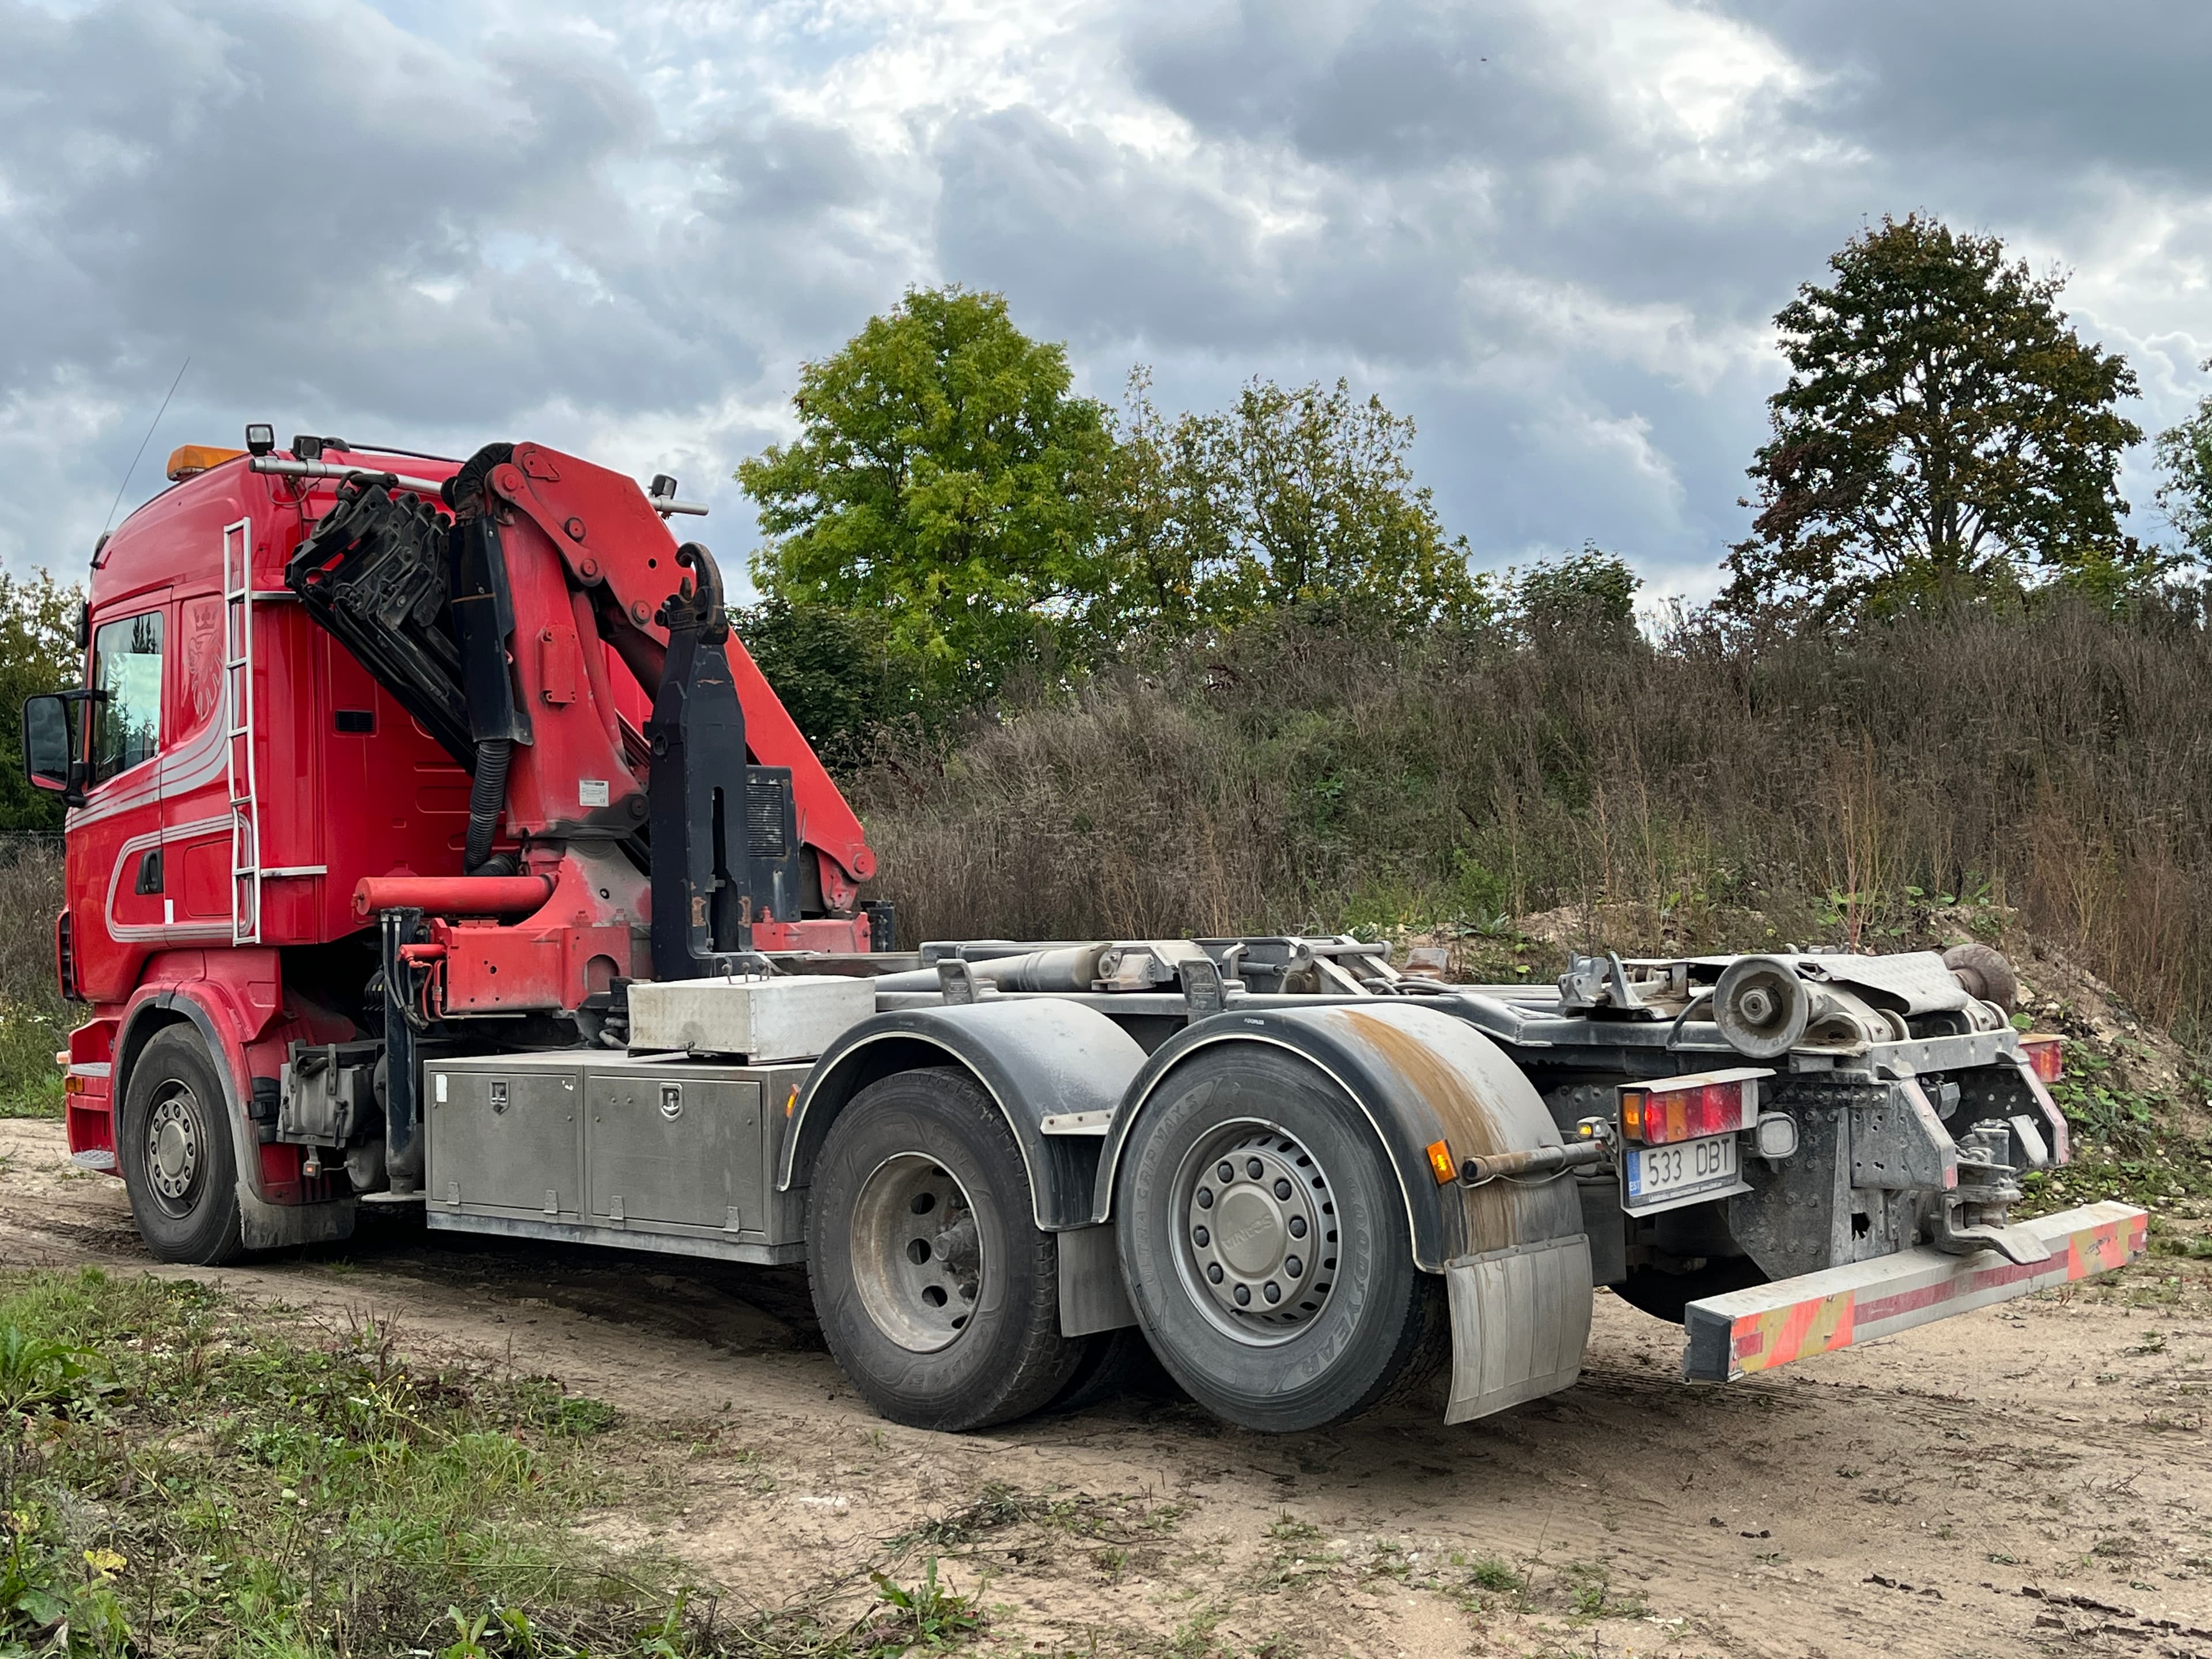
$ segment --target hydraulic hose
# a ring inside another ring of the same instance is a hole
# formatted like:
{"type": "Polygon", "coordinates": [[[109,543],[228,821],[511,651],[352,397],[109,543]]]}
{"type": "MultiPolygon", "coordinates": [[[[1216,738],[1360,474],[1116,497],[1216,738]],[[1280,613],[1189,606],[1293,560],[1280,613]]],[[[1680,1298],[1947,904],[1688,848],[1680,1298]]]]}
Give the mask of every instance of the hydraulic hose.
{"type": "Polygon", "coordinates": [[[491,861],[491,850],[497,822],[505,805],[507,777],[514,744],[510,738],[487,738],[477,744],[477,765],[471,791],[469,825],[465,842],[464,869],[470,875],[508,873],[512,867],[503,858],[497,871],[485,868],[491,861]]]}

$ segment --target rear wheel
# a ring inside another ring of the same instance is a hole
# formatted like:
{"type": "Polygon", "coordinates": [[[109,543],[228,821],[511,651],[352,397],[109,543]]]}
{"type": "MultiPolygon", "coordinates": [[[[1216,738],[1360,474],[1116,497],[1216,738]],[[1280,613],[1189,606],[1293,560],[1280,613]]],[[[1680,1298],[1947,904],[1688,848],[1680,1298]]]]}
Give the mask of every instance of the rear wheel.
{"type": "Polygon", "coordinates": [[[825,1340],[848,1376],[884,1416],[915,1426],[947,1430],[975,1429],[1023,1416],[1048,1403],[1070,1381],[1087,1353],[1085,1344],[1060,1336],[1056,1242],[1032,1220],[1028,1173],[1011,1131],[991,1099],[965,1073],[929,1068],[887,1077],[860,1092],[833,1124],[812,1176],[808,1226],[810,1281],[825,1340]]]}
{"type": "Polygon", "coordinates": [[[118,1158],[140,1235],[154,1255],[163,1261],[216,1266],[235,1258],[243,1249],[235,1151],[228,1115],[227,1092],[201,1039],[188,1027],[179,1025],[161,1030],[149,1041],[131,1067],[117,1137],[118,1158]]]}
{"type": "Polygon", "coordinates": [[[1125,1146],[1116,1186],[1117,1237],[1126,1281],[1143,1326],[1166,1370],[1205,1407],[1241,1426],[1274,1432],[1310,1429],[1353,1414],[1426,1383],[1449,1353],[1443,1280],[1419,1270],[1412,1257],[1402,1196],[1376,1133],[1356,1106],[1325,1076],[1291,1055],[1242,1045],[1208,1049],[1174,1072],[1145,1109],[1125,1146]]]}

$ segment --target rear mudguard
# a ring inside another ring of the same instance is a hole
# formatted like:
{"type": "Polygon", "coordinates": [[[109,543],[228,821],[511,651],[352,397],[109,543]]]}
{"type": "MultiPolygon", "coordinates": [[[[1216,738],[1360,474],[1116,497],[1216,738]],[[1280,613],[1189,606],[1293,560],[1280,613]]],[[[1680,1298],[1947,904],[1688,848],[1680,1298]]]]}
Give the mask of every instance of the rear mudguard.
{"type": "Polygon", "coordinates": [[[1326,1074],[1364,1113],[1387,1153],[1402,1195],[1414,1260],[1425,1271],[1440,1272],[1454,1259],[1583,1233],[1580,1206],[1571,1179],[1523,1184],[1500,1181],[1474,1189],[1438,1180],[1426,1149],[1442,1141],[1455,1165],[1469,1158],[1560,1144],[1558,1128],[1532,1084],[1493,1042],[1465,1021],[1416,1004],[1379,1001],[1304,1008],[1227,1012],[1192,1024],[1153,1053],[1103,1142],[1090,1219],[1111,1220],[1114,1184],[1127,1135],[1164,1079],[1194,1053],[1224,1043],[1257,1042],[1291,1051],[1326,1074]]]}
{"type": "Polygon", "coordinates": [[[1440,1175],[1429,1150],[1442,1142],[1449,1168],[1468,1158],[1560,1144],[1557,1126],[1530,1081],[1490,1038],[1458,1018],[1414,1004],[1379,1002],[1254,1012],[1230,1011],[1192,1024],[1157,1051],[1131,1088],[1101,1151],[1091,1218],[1111,1221],[1115,1182],[1127,1137],[1163,1083],[1197,1052],[1227,1043],[1263,1043],[1296,1054],[1328,1077],[1366,1117],[1385,1151],[1404,1200],[1413,1256],[1421,1268],[1444,1275],[1449,1296],[1453,1359],[1446,1421],[1468,1421],[1570,1386],[1577,1380],[1591,1318],[1590,1254],[1574,1180],[1554,1176],[1468,1187],[1440,1175]]]}
{"type": "Polygon", "coordinates": [[[1110,1111],[1120,1104],[1146,1060],[1139,1043],[1107,1017],[1081,1004],[1050,999],[1019,999],[878,1013],[848,1030],[818,1060],[791,1106],[777,1169],[778,1190],[810,1184],[811,1170],[836,1118],[855,1094],[882,1077],[915,1067],[957,1066],[973,1075],[995,1102],[1017,1139],[1030,1177],[1036,1224],[1048,1232],[1087,1226],[1100,1140],[1094,1135],[1046,1134],[1040,1125],[1047,1115],[1110,1111]]]}

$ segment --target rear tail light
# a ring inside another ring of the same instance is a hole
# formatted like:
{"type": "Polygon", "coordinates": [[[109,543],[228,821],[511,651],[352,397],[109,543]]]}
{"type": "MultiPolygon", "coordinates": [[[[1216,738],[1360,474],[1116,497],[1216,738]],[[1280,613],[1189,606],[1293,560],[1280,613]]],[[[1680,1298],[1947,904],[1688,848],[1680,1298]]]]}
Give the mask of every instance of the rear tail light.
{"type": "Polygon", "coordinates": [[[2063,1053],[2065,1038],[2057,1035],[2030,1033],[2021,1037],[2021,1053],[2033,1073],[2045,1084],[2056,1083],[2063,1076],[2063,1053]]]}
{"type": "Polygon", "coordinates": [[[1773,1074],[1766,1069],[1749,1068],[1621,1085],[1618,1090],[1622,1136],[1648,1145],[1667,1144],[1752,1129],[1758,1121],[1759,1081],[1773,1074]]]}
{"type": "Polygon", "coordinates": [[[58,914],[55,926],[55,957],[59,992],[64,1001],[77,1002],[84,1000],[78,988],[76,963],[75,957],[73,920],[71,913],[66,908],[58,914]]]}

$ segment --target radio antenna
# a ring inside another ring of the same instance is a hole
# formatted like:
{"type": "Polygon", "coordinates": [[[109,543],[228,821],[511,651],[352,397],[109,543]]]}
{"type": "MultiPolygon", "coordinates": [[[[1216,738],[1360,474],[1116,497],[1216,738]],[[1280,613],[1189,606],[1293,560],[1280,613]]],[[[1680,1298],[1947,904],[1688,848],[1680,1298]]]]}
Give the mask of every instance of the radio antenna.
{"type": "MultiPolygon", "coordinates": [[[[100,533],[103,542],[137,466],[191,361],[188,354],[161,403],[120,483],[100,533]]],[[[94,564],[97,568],[97,547],[94,564]]]]}

